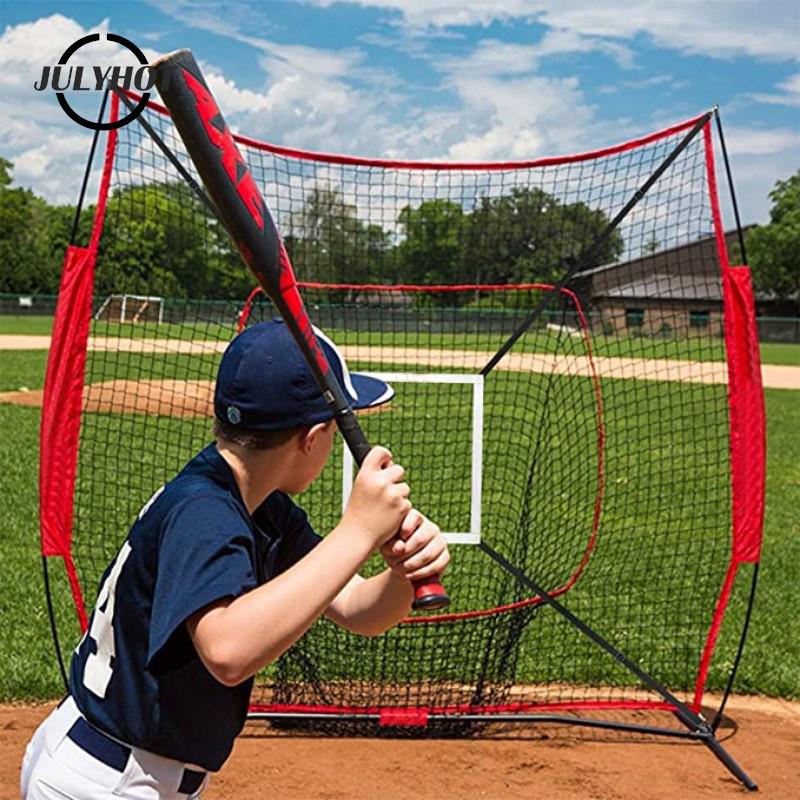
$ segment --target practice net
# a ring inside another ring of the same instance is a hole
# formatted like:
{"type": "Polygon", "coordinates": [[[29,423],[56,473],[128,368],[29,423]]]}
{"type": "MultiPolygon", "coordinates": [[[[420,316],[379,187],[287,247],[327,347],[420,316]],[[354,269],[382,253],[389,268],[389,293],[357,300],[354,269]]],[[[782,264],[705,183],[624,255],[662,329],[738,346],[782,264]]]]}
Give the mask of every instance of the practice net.
{"type": "MultiPolygon", "coordinates": [[[[420,726],[441,719],[562,711],[588,716],[611,710],[674,710],[671,703],[539,598],[519,576],[528,575],[679,699],[699,710],[707,680],[721,688],[730,673],[735,634],[721,663],[712,658],[737,567],[758,559],[762,494],[758,467],[763,420],[744,269],[730,267],[714,181],[710,119],[697,118],[636,141],[582,156],[509,164],[414,164],[305,153],[241,138],[238,142],[282,233],[312,319],[342,348],[351,369],[381,373],[397,388],[393,402],[361,419],[370,442],[387,445],[407,469],[414,502],[450,536],[453,560],[445,582],[454,603],[444,614],[412,617],[379,638],[358,638],[323,620],[257,680],[252,712],[368,720],[391,726],[420,726]],[[606,227],[669,156],[675,158],[612,232],[606,227]],[[518,572],[509,571],[487,556],[482,544],[501,554],[518,572]],[[525,328],[529,313],[547,296],[548,308],[525,328]],[[493,358],[515,332],[520,334],[503,358],[493,358]],[[570,266],[574,274],[563,287],[558,282],[570,266]]],[[[109,135],[91,243],[67,253],[48,378],[42,439],[42,553],[64,557],[82,627],[99,579],[145,501],[211,438],[211,398],[218,358],[238,328],[275,314],[262,293],[247,294],[253,283],[221,228],[141,125],[132,123],[109,135]],[[105,298],[129,296],[158,298],[158,314],[142,313],[136,325],[123,325],[119,313],[97,313],[105,298]]],[[[352,475],[352,464],[338,445],[324,474],[300,501],[321,534],[337,524],[352,475]]],[[[152,104],[143,116],[190,174],[196,175],[168,116],[152,104]]],[[[376,557],[364,574],[382,569],[376,557]]]]}

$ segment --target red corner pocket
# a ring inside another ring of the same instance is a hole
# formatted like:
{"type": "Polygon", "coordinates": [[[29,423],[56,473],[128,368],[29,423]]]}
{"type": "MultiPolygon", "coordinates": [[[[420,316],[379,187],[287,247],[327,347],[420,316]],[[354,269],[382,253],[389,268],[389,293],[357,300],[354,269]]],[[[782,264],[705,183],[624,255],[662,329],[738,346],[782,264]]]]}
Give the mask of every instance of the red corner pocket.
{"type": "Polygon", "coordinates": [[[730,421],[730,444],[732,481],[733,557],[735,563],[759,561],[763,530],[765,479],[765,418],[758,336],[750,268],[740,266],[722,269],[723,279],[726,345],[728,361],[728,390],[730,421]]]}
{"type": "Polygon", "coordinates": [[[69,246],[65,258],[47,366],[40,432],[40,462],[39,481],[41,549],[44,556],[68,556],[70,552],[72,526],[73,492],[77,463],[86,349],[91,315],[94,251],[87,248],[69,246]]]}

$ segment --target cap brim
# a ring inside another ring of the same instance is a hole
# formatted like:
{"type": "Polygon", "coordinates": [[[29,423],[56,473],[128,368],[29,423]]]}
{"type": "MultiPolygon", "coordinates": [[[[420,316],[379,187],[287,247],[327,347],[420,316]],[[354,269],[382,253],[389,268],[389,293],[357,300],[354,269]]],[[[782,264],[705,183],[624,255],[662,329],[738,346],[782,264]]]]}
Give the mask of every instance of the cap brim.
{"type": "Polygon", "coordinates": [[[395,396],[395,391],[391,385],[379,379],[367,375],[356,373],[350,373],[353,388],[357,394],[357,399],[351,404],[355,410],[374,407],[390,401],[395,396]]]}

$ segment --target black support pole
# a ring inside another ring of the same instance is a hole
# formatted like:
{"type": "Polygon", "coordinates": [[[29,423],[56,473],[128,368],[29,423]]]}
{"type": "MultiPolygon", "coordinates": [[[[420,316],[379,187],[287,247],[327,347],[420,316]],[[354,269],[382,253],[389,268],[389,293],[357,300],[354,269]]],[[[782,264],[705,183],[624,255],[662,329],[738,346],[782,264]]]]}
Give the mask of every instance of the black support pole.
{"type": "Polygon", "coordinates": [[[690,709],[667,689],[621,651],[563,605],[527,575],[513,565],[503,556],[482,541],[478,547],[501,567],[513,575],[524,585],[535,593],[540,599],[608,653],[619,663],[640,679],[645,685],[658,694],[673,707],[673,713],[688,729],[699,734],[703,741],[726,767],[750,790],[754,790],[758,787],[749,777],[715,737],[713,731],[707,721],[690,709]]]}
{"type": "MultiPolygon", "coordinates": [[[[70,244],[75,245],[76,241],[81,213],[90,176],[100,131],[99,129],[95,129],[85,171],[73,222],[70,238],[70,244]]],[[[97,122],[101,123],[103,119],[109,93],[108,88],[103,93],[97,122]]]]}
{"type": "Polygon", "coordinates": [[[633,195],[626,204],[600,234],[574,259],[562,259],[560,266],[569,265],[559,281],[551,290],[545,293],[541,300],[483,368],[480,374],[486,376],[508,352],[516,342],[544,312],[573,276],[591,263],[619,225],[708,122],[714,111],[710,110],[703,115],[686,135],[676,146],[647,180],[633,195]]]}
{"type": "Polygon", "coordinates": [[[47,560],[47,556],[42,556],[42,565],[48,614],[51,632],[53,639],[60,673],[65,692],[69,692],[69,682],[60,646],[55,616],[51,590],[47,560]]]}
{"type": "Polygon", "coordinates": [[[759,570],[759,564],[757,561],[754,566],[748,602],[745,619],[735,659],[728,677],[725,690],[720,704],[711,723],[712,729],[715,733],[723,717],[725,707],[731,693],[735,679],[743,653],[754,606],[759,570]]]}
{"type": "Polygon", "coordinates": [[[718,106],[715,106],[713,110],[715,117],[728,182],[737,230],[741,253],[741,259],[743,264],[748,264],[746,253],[745,244],[739,211],[737,198],[734,186],[732,172],[730,164],[721,121],[721,117],[718,106]]]}

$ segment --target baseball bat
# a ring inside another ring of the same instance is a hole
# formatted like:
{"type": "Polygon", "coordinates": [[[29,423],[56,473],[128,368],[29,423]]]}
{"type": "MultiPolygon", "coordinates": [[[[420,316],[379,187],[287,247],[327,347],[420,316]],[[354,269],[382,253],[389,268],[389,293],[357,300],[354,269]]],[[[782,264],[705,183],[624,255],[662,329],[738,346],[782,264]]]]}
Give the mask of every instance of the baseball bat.
{"type": "MultiPolygon", "coordinates": [[[[155,83],[190,156],[207,190],[244,261],[269,296],[289,328],[308,363],[356,462],[360,466],[371,447],[319,344],[298,289],[290,259],[259,189],[243,158],[191,51],[184,49],[163,56],[151,65],[155,83]]],[[[414,609],[435,610],[449,606],[449,599],[439,579],[425,579],[414,584],[414,609]]]]}

